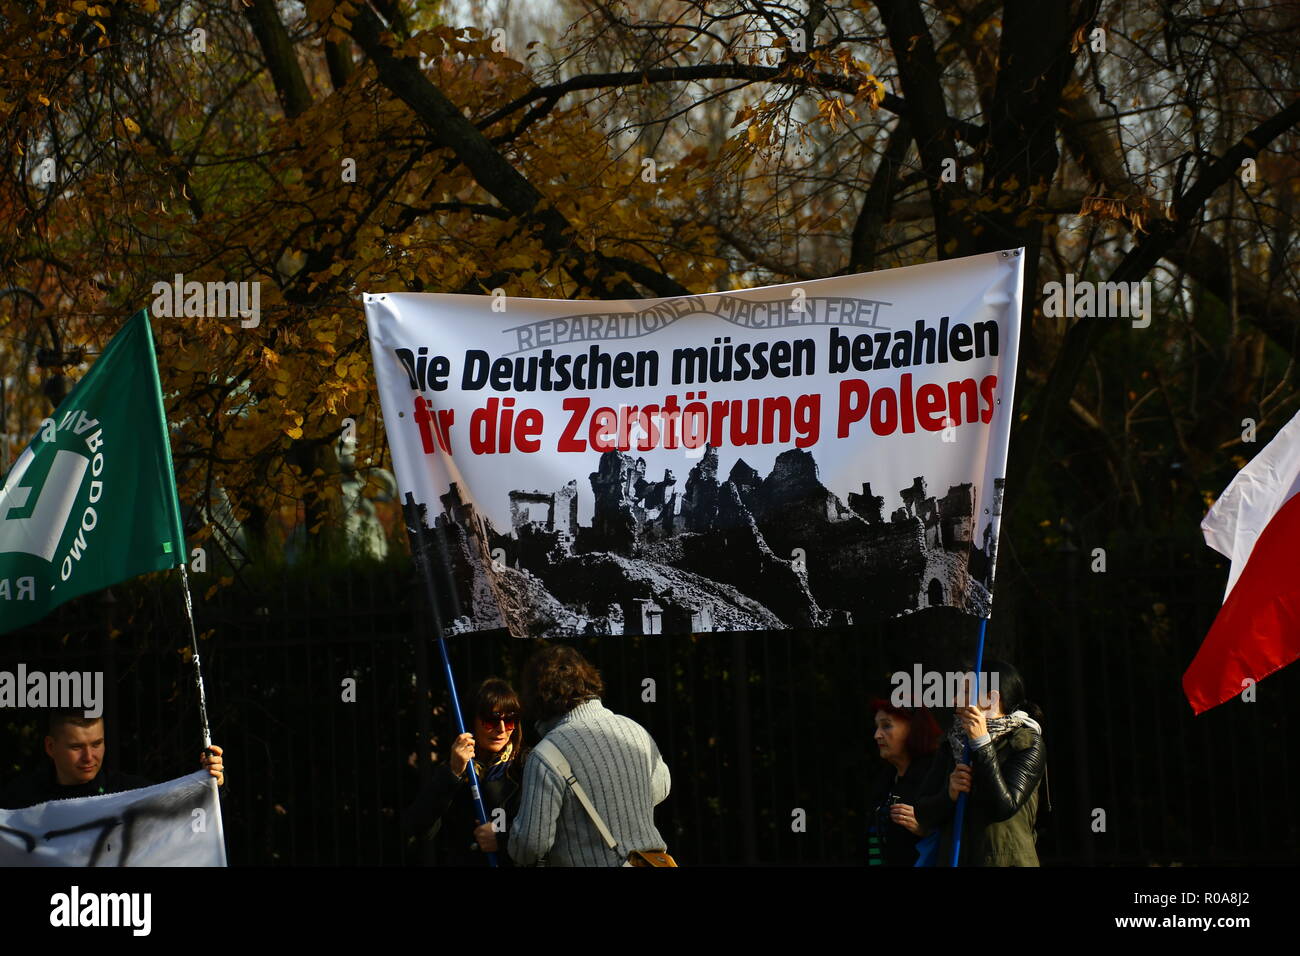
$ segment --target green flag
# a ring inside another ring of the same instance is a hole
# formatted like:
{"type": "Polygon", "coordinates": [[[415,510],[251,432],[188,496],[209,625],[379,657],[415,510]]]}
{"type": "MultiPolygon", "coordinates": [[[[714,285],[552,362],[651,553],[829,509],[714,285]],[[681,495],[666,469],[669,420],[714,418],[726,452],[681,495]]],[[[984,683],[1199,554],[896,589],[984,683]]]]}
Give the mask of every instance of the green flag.
{"type": "Polygon", "coordinates": [[[142,310],[129,320],[16,461],[0,489],[0,634],[35,622],[64,602],[139,574],[178,566],[187,559],[148,312],[142,310]]]}

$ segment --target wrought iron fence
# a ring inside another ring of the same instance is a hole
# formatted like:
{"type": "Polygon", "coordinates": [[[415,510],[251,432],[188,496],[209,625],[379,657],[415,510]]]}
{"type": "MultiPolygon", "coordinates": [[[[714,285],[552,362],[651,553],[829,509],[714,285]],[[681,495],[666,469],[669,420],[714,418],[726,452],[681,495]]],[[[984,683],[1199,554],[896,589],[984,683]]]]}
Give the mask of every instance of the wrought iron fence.
{"type": "MultiPolygon", "coordinates": [[[[1300,668],[1282,671],[1261,685],[1254,704],[1231,703],[1194,720],[1177,679],[1213,618],[1222,576],[1170,565],[1106,580],[1079,572],[1077,557],[1066,553],[1001,588],[989,649],[1017,663],[1046,715],[1051,812],[1043,815],[1039,852],[1045,864],[1291,862],[1300,848],[1290,797],[1297,791],[1287,725],[1300,698],[1300,668]]],[[[228,589],[198,607],[213,736],[228,750],[224,817],[232,864],[396,864],[417,862],[419,853],[401,840],[397,819],[418,788],[424,739],[439,753],[452,736],[440,668],[431,667],[427,620],[408,562],[269,572],[247,589],[228,589]],[[354,701],[344,700],[347,679],[355,681],[354,701]]],[[[576,642],[605,676],[607,706],[642,723],[657,741],[673,773],[672,795],[659,809],[658,824],[684,864],[859,864],[865,861],[866,795],[881,767],[871,740],[870,696],[887,696],[896,669],[957,669],[973,649],[974,623],[960,615],[937,609],[875,625],[817,632],[594,638],[576,642]]],[[[99,669],[106,674],[108,761],[160,781],[197,767],[199,731],[178,583],[156,575],[68,605],[39,626],[2,638],[0,668],[99,669]]],[[[487,675],[516,679],[534,644],[503,637],[461,636],[449,643],[462,694],[487,675]]],[[[35,712],[0,711],[0,782],[45,760],[35,712]]]]}

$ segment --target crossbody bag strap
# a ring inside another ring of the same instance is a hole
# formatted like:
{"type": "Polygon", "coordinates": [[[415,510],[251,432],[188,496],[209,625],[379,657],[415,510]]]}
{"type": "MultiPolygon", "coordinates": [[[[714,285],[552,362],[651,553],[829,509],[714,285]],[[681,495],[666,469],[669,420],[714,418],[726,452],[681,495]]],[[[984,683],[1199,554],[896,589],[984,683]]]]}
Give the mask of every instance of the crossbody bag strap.
{"type": "Polygon", "coordinates": [[[532,750],[565,781],[596,827],[609,849],[613,850],[617,848],[617,843],[601,817],[572,772],[570,765],[556,745],[549,740],[543,739],[532,750]]]}

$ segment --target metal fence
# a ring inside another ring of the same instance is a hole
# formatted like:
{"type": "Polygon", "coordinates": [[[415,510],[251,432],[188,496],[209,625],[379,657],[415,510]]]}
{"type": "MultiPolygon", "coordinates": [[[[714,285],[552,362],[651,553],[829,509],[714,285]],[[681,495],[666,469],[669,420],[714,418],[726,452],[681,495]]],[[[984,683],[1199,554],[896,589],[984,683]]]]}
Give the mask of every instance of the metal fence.
{"type": "MultiPolygon", "coordinates": [[[[1213,617],[1223,578],[1173,567],[1108,579],[1081,572],[1074,554],[1001,586],[989,649],[1019,664],[1034,699],[1045,708],[1052,812],[1043,815],[1040,854],[1045,863],[1174,863],[1291,861],[1300,849],[1290,796],[1296,791],[1287,724],[1300,697],[1300,669],[1284,670],[1260,686],[1256,704],[1231,703],[1195,720],[1182,697],[1178,678],[1213,617]]],[[[204,602],[207,580],[197,578],[204,665],[214,740],[228,750],[224,817],[232,864],[401,864],[420,858],[399,836],[398,818],[417,790],[424,739],[440,751],[452,736],[440,668],[431,668],[427,624],[408,562],[267,573],[250,590],[230,589],[204,602]],[[345,700],[346,680],[355,681],[355,701],[345,700]]],[[[818,632],[586,639],[576,643],[603,671],[607,706],[642,723],[657,741],[673,773],[672,793],[656,818],[673,852],[684,864],[859,864],[865,861],[866,796],[879,770],[866,700],[889,692],[889,674],[918,662],[928,669],[956,669],[974,647],[973,621],[941,609],[868,626],[818,632]]],[[[113,690],[106,709],[109,762],[160,781],[197,768],[199,733],[179,584],[155,575],[70,604],[37,627],[2,638],[0,668],[101,669],[113,690]]],[[[534,644],[502,637],[463,636],[450,641],[462,695],[489,674],[515,680],[534,644]]],[[[0,711],[0,781],[44,761],[36,713],[0,711]]]]}

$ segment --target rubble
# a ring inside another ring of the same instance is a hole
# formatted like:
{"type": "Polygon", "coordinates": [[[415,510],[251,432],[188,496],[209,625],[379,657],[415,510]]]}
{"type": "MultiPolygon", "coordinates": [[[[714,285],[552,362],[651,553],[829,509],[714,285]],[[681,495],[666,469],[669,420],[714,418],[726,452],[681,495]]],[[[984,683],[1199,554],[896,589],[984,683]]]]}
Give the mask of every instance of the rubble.
{"type": "MultiPolygon", "coordinates": [[[[740,458],[721,481],[718,449],[709,445],[688,473],[682,493],[671,470],[658,480],[647,478],[645,459],[614,451],[603,452],[588,479],[593,497],[592,525],[579,526],[579,485],[575,479],[556,491],[518,490],[510,492],[511,532],[497,533],[452,484],[430,534],[447,556],[462,604],[453,614],[477,629],[508,628],[513,634],[551,637],[581,634],[694,633],[715,630],[754,630],[846,624],[857,618],[891,616],[936,606],[954,606],[975,614],[988,614],[996,543],[992,538],[993,516],[976,514],[977,488],[969,482],[951,487],[941,496],[931,494],[923,475],[899,491],[894,509],[866,483],[845,502],[822,484],[815,459],[808,450],[791,449],[779,454],[766,478],[740,458]]],[[[995,488],[994,517],[1000,512],[1002,481],[995,488]]]]}
{"type": "Polygon", "coordinates": [[[544,579],[553,594],[567,604],[585,607],[613,601],[621,608],[627,634],[692,633],[718,631],[784,629],[787,624],[761,604],[729,586],[682,569],[607,553],[580,555],[551,568],[544,579]]]}

